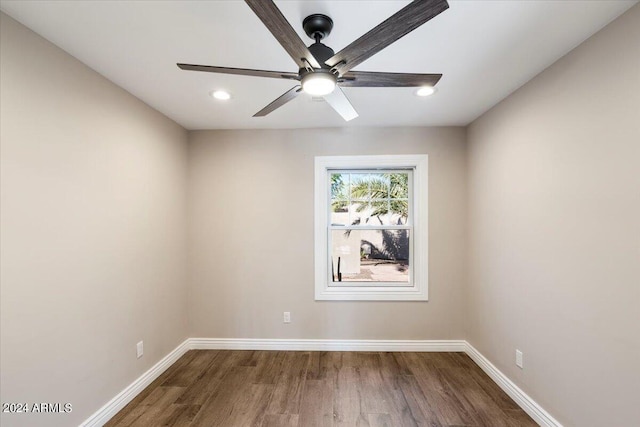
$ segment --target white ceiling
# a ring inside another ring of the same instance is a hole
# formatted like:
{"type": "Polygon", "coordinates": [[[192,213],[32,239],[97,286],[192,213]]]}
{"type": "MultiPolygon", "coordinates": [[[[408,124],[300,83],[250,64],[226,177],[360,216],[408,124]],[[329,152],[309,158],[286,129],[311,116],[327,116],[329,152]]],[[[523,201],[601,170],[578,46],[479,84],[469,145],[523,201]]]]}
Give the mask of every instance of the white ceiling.
{"type": "MultiPolygon", "coordinates": [[[[301,96],[264,118],[252,118],[253,114],[293,86],[292,81],[183,71],[176,68],[176,62],[297,72],[295,64],[243,1],[9,1],[1,0],[2,10],[159,111],[189,129],[290,128],[356,126],[421,126],[466,125],[632,6],[637,1],[450,1],[450,9],[361,64],[355,70],[444,74],[436,95],[420,99],[408,88],[344,88],[345,92],[361,116],[347,124],[324,102],[312,101],[308,95],[301,96]],[[209,91],[222,87],[232,93],[231,101],[221,102],[209,97],[209,91]]],[[[406,5],[408,1],[276,1],[277,5],[305,42],[311,43],[302,30],[302,18],[312,13],[325,13],[334,19],[334,30],[324,42],[336,52],[406,5]]]]}

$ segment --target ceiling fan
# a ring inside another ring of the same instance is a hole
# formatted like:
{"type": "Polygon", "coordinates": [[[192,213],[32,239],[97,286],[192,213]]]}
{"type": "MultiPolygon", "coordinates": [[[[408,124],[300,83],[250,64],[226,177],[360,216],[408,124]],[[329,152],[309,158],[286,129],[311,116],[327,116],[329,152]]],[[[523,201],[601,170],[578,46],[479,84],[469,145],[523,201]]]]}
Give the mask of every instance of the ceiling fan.
{"type": "Polygon", "coordinates": [[[442,76],[441,74],[426,74],[350,71],[356,66],[450,7],[446,0],[415,0],[383,22],[337,53],[320,41],[332,31],[333,22],[329,16],[314,13],[303,20],[304,32],[316,42],[307,47],[272,0],[244,0],[292,58],[299,68],[298,73],[223,67],[177,63],[179,68],[187,70],[286,79],[294,80],[300,83],[286,92],[254,115],[254,117],[265,116],[295,98],[303,91],[314,96],[322,96],[331,107],[347,121],[359,116],[340,87],[406,87],[435,86],[442,76]]]}

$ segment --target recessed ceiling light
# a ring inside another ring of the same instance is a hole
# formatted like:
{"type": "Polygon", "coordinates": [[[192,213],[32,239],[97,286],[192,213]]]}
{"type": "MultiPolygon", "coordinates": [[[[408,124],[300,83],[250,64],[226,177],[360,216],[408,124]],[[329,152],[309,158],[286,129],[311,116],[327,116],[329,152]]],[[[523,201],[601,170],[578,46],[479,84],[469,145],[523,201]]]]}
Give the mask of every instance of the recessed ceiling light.
{"type": "Polygon", "coordinates": [[[222,90],[211,91],[211,96],[219,100],[227,100],[231,98],[231,94],[226,91],[222,90]]]}
{"type": "Polygon", "coordinates": [[[416,91],[416,95],[422,97],[430,96],[431,95],[435,93],[435,88],[431,86],[425,86],[420,88],[416,91]]]}

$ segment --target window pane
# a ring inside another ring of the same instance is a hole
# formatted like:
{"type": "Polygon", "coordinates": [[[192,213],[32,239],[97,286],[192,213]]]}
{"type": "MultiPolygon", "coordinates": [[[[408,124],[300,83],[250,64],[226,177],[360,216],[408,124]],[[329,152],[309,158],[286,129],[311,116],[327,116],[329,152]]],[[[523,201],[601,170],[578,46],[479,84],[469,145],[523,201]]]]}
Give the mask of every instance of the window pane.
{"type": "Polygon", "coordinates": [[[331,216],[330,220],[332,225],[349,225],[350,221],[349,213],[348,209],[349,205],[349,186],[350,178],[348,173],[330,173],[330,182],[331,200],[330,202],[331,216]]]}
{"type": "Polygon", "coordinates": [[[351,173],[351,199],[356,200],[385,199],[389,198],[389,174],[385,173],[351,173]]]}
{"type": "Polygon", "coordinates": [[[333,282],[366,282],[370,285],[376,282],[396,282],[400,284],[409,284],[409,230],[331,230],[331,253],[333,282]]]}
{"type": "Polygon", "coordinates": [[[399,172],[397,173],[393,173],[387,174],[389,179],[390,191],[390,199],[404,199],[408,198],[409,189],[408,188],[409,183],[408,172],[399,172]]]}
{"type": "Polygon", "coordinates": [[[347,191],[349,188],[349,173],[333,173],[330,175],[331,187],[331,197],[332,201],[337,200],[348,200],[348,195],[347,191]]]}
{"type": "Polygon", "coordinates": [[[389,204],[391,208],[389,212],[376,218],[382,225],[407,225],[407,220],[406,213],[408,210],[408,201],[393,201],[389,204]],[[405,211],[401,211],[402,208],[405,211]]]}

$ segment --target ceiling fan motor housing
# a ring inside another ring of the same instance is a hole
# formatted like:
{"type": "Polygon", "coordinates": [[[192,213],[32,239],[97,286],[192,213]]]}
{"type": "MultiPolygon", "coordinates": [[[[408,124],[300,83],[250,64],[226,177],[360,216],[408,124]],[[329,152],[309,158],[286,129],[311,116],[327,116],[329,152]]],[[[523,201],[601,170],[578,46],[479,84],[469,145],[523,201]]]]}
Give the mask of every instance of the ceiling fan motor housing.
{"type": "Polygon", "coordinates": [[[334,50],[327,46],[319,42],[312,44],[308,47],[310,52],[313,56],[320,64],[322,68],[331,68],[324,62],[328,59],[334,56],[334,50]]]}

